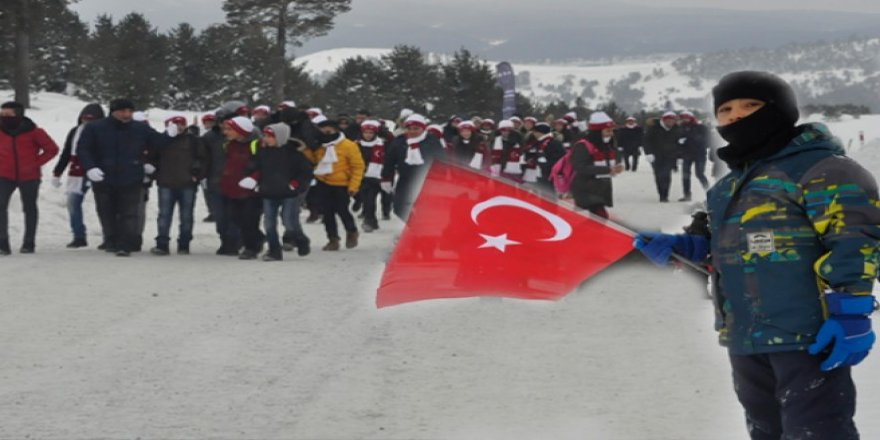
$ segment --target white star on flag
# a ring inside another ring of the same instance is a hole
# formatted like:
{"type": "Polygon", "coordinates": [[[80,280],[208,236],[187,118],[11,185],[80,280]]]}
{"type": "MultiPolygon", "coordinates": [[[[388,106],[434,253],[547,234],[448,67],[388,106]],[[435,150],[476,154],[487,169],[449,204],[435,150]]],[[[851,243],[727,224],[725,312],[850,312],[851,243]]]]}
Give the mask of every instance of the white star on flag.
{"type": "Polygon", "coordinates": [[[522,243],[513,240],[509,240],[506,233],[498,236],[493,236],[482,234],[478,234],[487,242],[479,247],[480,249],[487,248],[495,248],[502,252],[506,252],[506,246],[521,245],[522,243]]]}

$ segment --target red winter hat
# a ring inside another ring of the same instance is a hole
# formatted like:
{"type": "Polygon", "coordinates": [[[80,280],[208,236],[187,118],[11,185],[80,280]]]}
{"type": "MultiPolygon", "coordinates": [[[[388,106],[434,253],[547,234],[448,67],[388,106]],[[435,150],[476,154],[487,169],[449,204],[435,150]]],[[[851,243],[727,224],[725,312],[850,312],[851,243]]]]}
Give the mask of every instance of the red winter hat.
{"type": "Polygon", "coordinates": [[[271,113],[271,109],[266,105],[260,105],[253,110],[253,114],[258,114],[268,115],[271,113]]]}
{"type": "Polygon", "coordinates": [[[416,126],[423,128],[427,128],[428,124],[424,117],[418,114],[413,114],[407,118],[404,124],[405,127],[416,126]]]}
{"type": "Polygon", "coordinates": [[[364,131],[370,131],[377,132],[380,130],[381,124],[379,121],[375,120],[367,120],[361,123],[361,130],[364,131]]]}
{"type": "Polygon", "coordinates": [[[537,124],[538,121],[537,118],[530,116],[528,116],[523,119],[524,122],[529,122],[529,121],[535,124],[537,124]]]}
{"type": "Polygon", "coordinates": [[[594,112],[590,116],[588,128],[589,131],[601,131],[608,128],[615,128],[615,124],[613,120],[604,112],[594,112]]]}
{"type": "Polygon", "coordinates": [[[457,128],[460,131],[466,129],[472,130],[472,131],[476,129],[476,128],[475,124],[471,121],[469,121],[465,120],[460,123],[457,128]]]}
{"type": "Polygon", "coordinates": [[[214,121],[216,120],[216,116],[214,114],[210,114],[210,113],[202,116],[201,120],[204,122],[214,121]]]}
{"type": "Polygon", "coordinates": [[[185,117],[181,115],[175,115],[165,120],[165,125],[172,123],[180,125],[181,124],[186,125],[187,121],[186,117],[185,117]]]}
{"type": "Polygon", "coordinates": [[[238,116],[249,116],[251,110],[248,106],[244,105],[244,106],[239,107],[235,112],[238,116]]]}
{"type": "Polygon", "coordinates": [[[482,120],[480,126],[490,125],[491,127],[495,127],[495,122],[493,119],[487,118],[482,120]]]}
{"type": "Polygon", "coordinates": [[[254,127],[252,122],[248,119],[239,115],[238,117],[233,118],[226,121],[225,124],[241,135],[247,137],[252,133],[254,127]]]}

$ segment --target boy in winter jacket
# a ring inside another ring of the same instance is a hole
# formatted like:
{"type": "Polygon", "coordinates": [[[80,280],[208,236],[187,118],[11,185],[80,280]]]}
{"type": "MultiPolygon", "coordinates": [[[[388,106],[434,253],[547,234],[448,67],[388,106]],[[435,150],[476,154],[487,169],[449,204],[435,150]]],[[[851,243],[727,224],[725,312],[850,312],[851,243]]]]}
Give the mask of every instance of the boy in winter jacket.
{"type": "Polygon", "coordinates": [[[779,77],[763,72],[735,72],[723,78],[713,90],[719,134],[730,144],[717,153],[732,169],[708,191],[709,237],[694,235],[640,234],[635,245],[657,264],[666,265],[672,252],[699,264],[711,264],[719,341],[728,349],[736,393],[744,409],[751,439],[819,439],[856,440],[860,437],[853,421],[857,396],[850,370],[868,355],[876,339],[869,318],[876,308],[872,290],[880,264],[880,207],[877,184],[870,172],[848,157],[837,139],[822,124],[795,125],[800,117],[793,89],[779,77]]]}
{"type": "Polygon", "coordinates": [[[324,225],[328,238],[328,243],[322,250],[329,251],[339,251],[341,238],[338,231],[337,216],[342,220],[346,233],[346,248],[350,249],[358,246],[359,233],[353,216],[349,209],[350,200],[360,190],[365,168],[363,158],[357,144],[347,139],[341,131],[337,123],[321,115],[312,120],[318,127],[320,131],[318,139],[321,144],[318,148],[308,148],[303,152],[315,167],[314,173],[317,182],[313,190],[317,192],[323,212],[324,225]]]}
{"type": "Polygon", "coordinates": [[[575,174],[571,189],[575,204],[579,207],[585,209],[598,216],[608,218],[607,207],[613,207],[612,178],[621,173],[624,169],[617,154],[617,149],[614,137],[614,123],[608,115],[603,112],[595,112],[590,116],[589,125],[589,133],[586,138],[575,143],[572,147],[572,168],[575,174]]]}
{"type": "Polygon", "coordinates": [[[383,191],[393,193],[393,208],[396,215],[405,221],[408,217],[422,183],[433,160],[445,156],[446,152],[438,139],[427,132],[427,122],[423,116],[416,114],[411,114],[404,122],[404,134],[394,139],[392,143],[388,146],[382,172],[382,181],[383,191]],[[398,178],[396,185],[394,184],[395,174],[398,178]]]}
{"type": "Polygon", "coordinates": [[[267,126],[263,131],[262,145],[249,166],[249,176],[244,179],[242,187],[255,186],[256,190],[263,200],[264,225],[269,249],[263,256],[264,262],[279,261],[283,259],[282,245],[277,226],[280,213],[285,230],[291,232],[293,243],[301,257],[310,254],[310,241],[303,231],[299,216],[302,199],[301,194],[308,190],[312,177],[311,165],[302,152],[306,147],[300,141],[291,141],[289,126],[283,123],[275,123],[267,126]]]}
{"type": "Polygon", "coordinates": [[[661,204],[668,202],[673,170],[676,166],[676,162],[680,157],[680,149],[679,142],[681,138],[680,131],[677,126],[677,115],[673,112],[667,112],[657,121],[650,121],[645,133],[644,146],[645,160],[652,165],[655,177],[655,182],[661,204]]]}
{"type": "Polygon", "coordinates": [[[37,202],[41,175],[41,167],[58,154],[58,147],[43,129],[36,126],[32,120],[24,116],[25,108],[17,102],[8,102],[0,105],[0,255],[9,255],[11,251],[8,233],[8,204],[15,190],[19,191],[25,215],[25,226],[24,237],[20,251],[24,253],[33,253],[35,249],[35,240],[38,218],[37,202]]]}
{"type": "Polygon", "coordinates": [[[615,136],[622,151],[625,171],[637,172],[640,153],[639,151],[642,146],[644,137],[644,131],[642,127],[638,125],[636,117],[627,117],[624,127],[619,128],[615,134],[615,136]]]}
{"type": "Polygon", "coordinates": [[[242,242],[236,242],[234,233],[228,230],[222,236],[220,254],[231,256],[238,255],[239,259],[246,260],[256,259],[262,247],[259,225],[262,208],[262,201],[255,192],[256,184],[250,181],[244,182],[251,161],[258,151],[260,141],[249,118],[242,116],[237,116],[224,122],[223,126],[224,134],[228,140],[225,145],[226,153],[225,167],[220,182],[220,189],[223,199],[224,216],[237,226],[242,242]],[[239,253],[241,243],[245,248],[239,253]]]}
{"type": "Polygon", "coordinates": [[[526,164],[523,176],[523,180],[528,183],[533,183],[542,191],[548,194],[556,194],[550,179],[552,172],[553,166],[564,156],[566,152],[561,142],[555,139],[554,135],[550,126],[545,123],[538,123],[534,129],[534,136],[525,149],[525,156],[526,164]]]}
{"type": "Polygon", "coordinates": [[[374,120],[368,120],[361,123],[360,128],[360,137],[358,143],[366,165],[364,180],[361,187],[361,196],[363,207],[364,220],[363,231],[369,233],[379,228],[377,213],[377,197],[381,198],[382,217],[386,220],[390,219],[390,215],[392,204],[392,195],[381,190],[381,173],[385,157],[385,142],[379,135],[381,128],[381,122],[374,120]]]}
{"type": "Polygon", "coordinates": [[[61,176],[69,164],[65,189],[67,196],[67,206],[70,224],[73,235],[73,241],[68,244],[67,248],[74,249],[88,246],[87,241],[87,230],[83,220],[83,214],[82,207],[85,195],[91,186],[85,176],[85,171],[80,163],[76,147],[85,124],[105,117],[104,111],[100,104],[93,103],[85,106],[79,115],[76,126],[69,131],[63,149],[54,169],[52,183],[53,187],[58,188],[62,186],[61,176]]]}
{"type": "Polygon", "coordinates": [[[178,254],[189,255],[194,222],[194,208],[198,184],[205,176],[207,157],[204,145],[201,139],[186,129],[187,120],[184,116],[178,115],[166,120],[166,132],[172,139],[171,143],[153,150],[150,161],[156,168],[154,175],[158,188],[159,209],[158,218],[158,234],[155,247],[151,250],[151,254],[164,256],[169,254],[170,231],[176,204],[179,213],[180,225],[177,246],[178,254]]]}

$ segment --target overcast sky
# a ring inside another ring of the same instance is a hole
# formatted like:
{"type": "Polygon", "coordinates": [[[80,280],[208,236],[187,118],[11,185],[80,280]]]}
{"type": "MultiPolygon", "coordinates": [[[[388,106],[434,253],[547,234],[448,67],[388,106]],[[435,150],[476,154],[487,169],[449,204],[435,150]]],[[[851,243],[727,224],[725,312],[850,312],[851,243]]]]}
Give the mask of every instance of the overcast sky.
{"type": "MultiPolygon", "coordinates": [[[[224,14],[221,8],[222,0],[81,0],[72,7],[86,20],[91,21],[100,13],[108,13],[118,18],[132,11],[142,12],[163,31],[185,20],[198,28],[224,20],[224,14]]],[[[743,10],[806,9],[880,13],[880,1],[876,0],[669,0],[663,0],[662,5],[672,7],[706,7],[743,10]]],[[[600,0],[545,0],[539,3],[532,0],[479,0],[485,4],[497,3],[499,7],[524,6],[533,5],[536,10],[546,7],[552,6],[576,9],[612,8],[617,4],[642,4],[656,7],[661,3],[654,0],[600,0]]],[[[352,0],[353,11],[348,14],[356,17],[361,10],[386,4],[398,4],[401,0],[352,0]]],[[[459,8],[469,4],[473,4],[473,0],[440,0],[449,7],[450,14],[458,13],[459,8]]],[[[420,3],[433,3],[438,0],[405,0],[410,11],[420,3]]]]}

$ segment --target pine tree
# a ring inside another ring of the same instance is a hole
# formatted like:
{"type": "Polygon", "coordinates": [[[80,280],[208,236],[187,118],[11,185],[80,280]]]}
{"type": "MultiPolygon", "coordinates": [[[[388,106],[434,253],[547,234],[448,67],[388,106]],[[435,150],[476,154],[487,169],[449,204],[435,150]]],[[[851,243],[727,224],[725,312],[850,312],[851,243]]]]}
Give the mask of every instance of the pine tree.
{"type": "Polygon", "coordinates": [[[393,115],[402,108],[408,108],[421,113],[426,114],[435,107],[439,99],[441,78],[437,66],[428,63],[425,56],[419,48],[411,46],[401,45],[394,48],[392,52],[382,57],[382,64],[388,83],[387,107],[394,109],[393,115]]]}
{"type": "Polygon", "coordinates": [[[496,75],[488,64],[472,55],[468,50],[462,48],[454,54],[452,60],[440,68],[443,74],[442,81],[443,99],[439,101],[435,112],[447,116],[454,114],[479,115],[483,117],[497,118],[500,114],[502,104],[503,92],[498,85],[496,75]]]}
{"type": "Polygon", "coordinates": [[[332,113],[351,112],[359,108],[367,107],[380,114],[391,114],[396,110],[383,106],[390,91],[382,67],[378,62],[360,57],[356,57],[347,60],[335,71],[325,84],[322,99],[326,111],[332,113]]]}
{"type": "Polygon", "coordinates": [[[79,80],[76,94],[84,99],[109,101],[113,95],[111,80],[119,74],[118,65],[115,61],[114,56],[119,50],[119,42],[116,35],[116,29],[112,19],[109,15],[99,15],[96,20],[94,28],[89,37],[83,44],[81,60],[76,66],[77,70],[74,74],[79,80]]]}
{"type": "Polygon", "coordinates": [[[325,35],[333,26],[333,20],[337,15],[349,11],[351,0],[225,0],[223,6],[229,24],[240,30],[251,29],[265,34],[274,40],[272,55],[265,60],[271,60],[269,66],[274,99],[279,102],[284,96],[286,82],[286,74],[290,71],[283,66],[288,64],[288,49],[301,46],[308,39],[325,35]]]}
{"type": "Polygon", "coordinates": [[[203,59],[201,41],[192,26],[187,23],[182,23],[169,32],[168,39],[169,51],[167,55],[168,71],[168,79],[162,102],[164,107],[189,110],[200,110],[206,106],[205,97],[208,87],[208,78],[203,59]]]}

